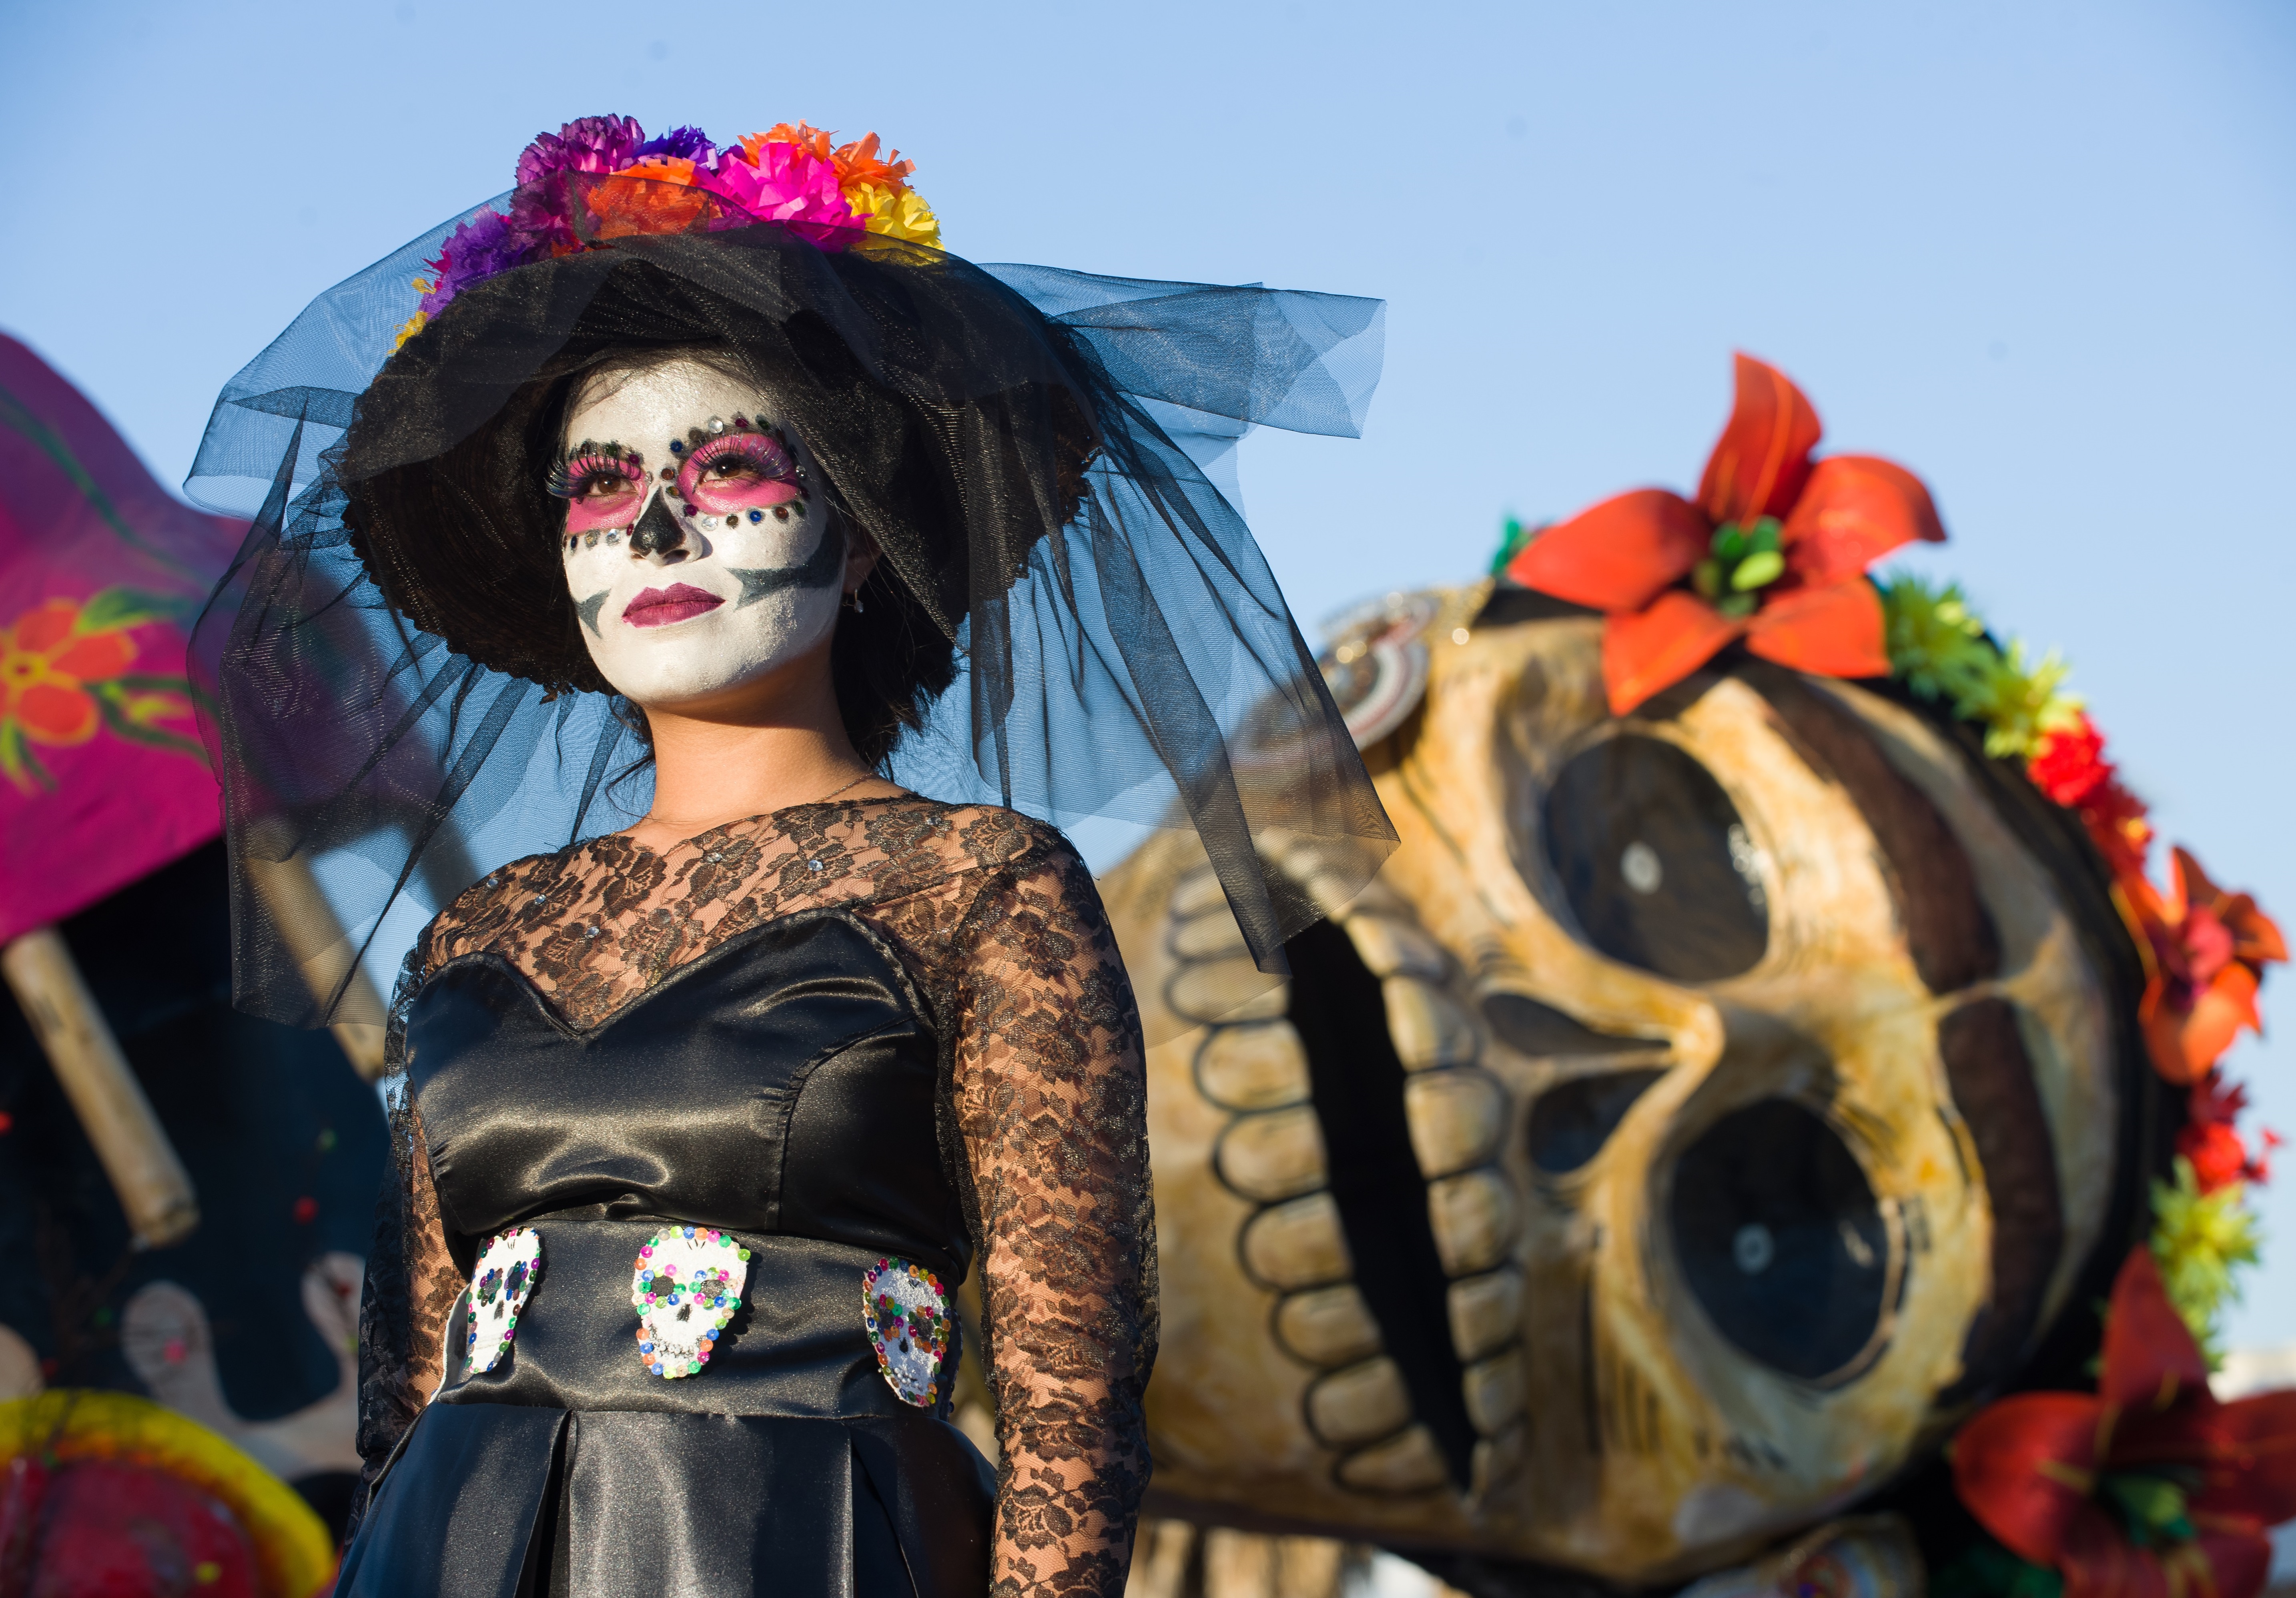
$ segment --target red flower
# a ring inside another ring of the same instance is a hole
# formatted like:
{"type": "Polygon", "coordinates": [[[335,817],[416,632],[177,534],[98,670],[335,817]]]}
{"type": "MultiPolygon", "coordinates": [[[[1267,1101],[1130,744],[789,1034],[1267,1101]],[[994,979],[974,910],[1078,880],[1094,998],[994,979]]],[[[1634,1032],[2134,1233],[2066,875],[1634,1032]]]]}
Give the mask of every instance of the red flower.
{"type": "Polygon", "coordinates": [[[1737,356],[1734,412],[1708,462],[1694,504],[1665,489],[1641,489],[1610,498],[1544,531],[1508,563],[1507,575],[1529,587],[1608,612],[1603,664],[1611,710],[1620,716],[1693,672],[1741,635],[1754,654],[1802,670],[1840,677],[1887,675],[1883,609],[1863,572],[1873,560],[1910,540],[1943,541],[1944,535],[1926,488],[1905,469],[1874,456],[1809,458],[1823,430],[1810,403],[1781,372],[1742,354],[1737,356]]]}
{"type": "Polygon", "coordinates": [[[2210,1070],[2243,1028],[2262,1030],[2256,1003],[2264,964],[2287,961],[2287,949],[2280,930],[2247,894],[2227,894],[2212,883],[2189,852],[2174,850],[2174,893],[2165,898],[2141,879],[2122,881],[2152,955],[2150,981],[2140,1004],[2140,1019],[2156,1069],[2170,1083],[2189,1084],[2210,1070]]]}
{"type": "Polygon", "coordinates": [[[2245,1087],[2226,1084],[2218,1070],[2211,1069],[2194,1082],[2188,1098],[2188,1122],[2177,1137],[2176,1151],[2192,1163],[2198,1188],[2203,1194],[2236,1183],[2268,1181],[2269,1151],[2282,1142],[2277,1134],[2267,1130],[2261,1133],[2263,1155],[2253,1155],[2235,1127],[2236,1119],[2246,1108],[2245,1087]]]}
{"type": "Polygon", "coordinates": [[[2266,1528],[2296,1515],[2296,1389],[2220,1405],[2208,1390],[2206,1364],[2188,1329],[2168,1300],[2149,1249],[2138,1246],[2119,1273],[2105,1327],[2102,1377],[2095,1396],[2048,1392],[2013,1395],[1986,1408],[1962,1429],[1952,1447],[1956,1487],[1964,1504],[1989,1532],[2019,1557],[2061,1571],[2067,1598],[2252,1598],[2263,1588],[2273,1553],[2266,1528]]]}
{"type": "Polygon", "coordinates": [[[2046,734],[2026,769],[2030,778],[2055,804],[2077,811],[2116,878],[2141,880],[2152,836],[2144,803],[2120,783],[2114,764],[2103,758],[2104,739],[2084,713],[2074,726],[2046,734]]]}

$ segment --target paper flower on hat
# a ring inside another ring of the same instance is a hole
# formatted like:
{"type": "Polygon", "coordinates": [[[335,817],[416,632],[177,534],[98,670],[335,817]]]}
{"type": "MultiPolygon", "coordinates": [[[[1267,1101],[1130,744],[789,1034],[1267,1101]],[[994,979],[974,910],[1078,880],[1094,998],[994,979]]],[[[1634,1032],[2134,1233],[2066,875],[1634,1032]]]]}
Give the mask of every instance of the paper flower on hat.
{"type": "Polygon", "coordinates": [[[1735,410],[1707,463],[1694,503],[1663,488],[1620,494],[1542,532],[1509,561],[1506,575],[1527,586],[1607,612],[1602,661],[1611,709],[1620,716],[1695,671],[1725,646],[1742,637],[1751,653],[1798,669],[1839,677],[1881,676],[1890,671],[1882,604],[1864,572],[1872,561],[1912,540],[1939,542],[1945,537],[1927,490],[1910,472],[1889,461],[1857,455],[1810,458],[1823,430],[1810,403],[1782,373],[1745,355],[1737,356],[1735,410]]]}
{"type": "Polygon", "coordinates": [[[402,345],[464,290],[514,266],[608,245],[617,239],[777,223],[824,250],[849,250],[874,236],[938,249],[940,231],[933,210],[906,183],[914,164],[880,149],[877,135],[836,147],[831,135],[802,124],[781,124],[721,150],[696,128],[684,127],[650,141],[634,119],[607,116],[581,119],[537,138],[521,154],[508,211],[483,210],[456,228],[430,266],[432,276],[414,280],[421,303],[398,334],[402,345]]]}
{"type": "Polygon", "coordinates": [[[2117,1277],[2104,1333],[2102,1374],[2095,1395],[2040,1391],[2014,1395],[1988,1406],[1962,1429],[1952,1447],[1956,1488],[1971,1514],[2018,1556],[2062,1573],[2066,1598],[2161,1598],[2196,1593],[2217,1598],[2253,1598],[2265,1585],[2273,1551],[2266,1528],[2296,1515],[2296,1391],[2272,1392],[2226,1405],[2212,1397],[2202,1353],[2165,1293],[2151,1251],[2140,1247],[2131,1254],[2117,1277]]]}

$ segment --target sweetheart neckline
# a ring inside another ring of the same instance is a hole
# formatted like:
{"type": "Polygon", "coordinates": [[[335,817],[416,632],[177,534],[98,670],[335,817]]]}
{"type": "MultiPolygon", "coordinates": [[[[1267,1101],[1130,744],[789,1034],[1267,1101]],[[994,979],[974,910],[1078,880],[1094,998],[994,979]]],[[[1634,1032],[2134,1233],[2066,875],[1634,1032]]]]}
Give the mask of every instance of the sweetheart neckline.
{"type": "Polygon", "coordinates": [[[461,967],[483,967],[510,977],[553,1028],[573,1039],[588,1042],[664,991],[682,984],[690,973],[706,970],[765,934],[785,930],[808,920],[844,922],[874,947],[892,968],[904,997],[914,1009],[920,1009],[914,978],[888,939],[852,913],[853,902],[809,906],[766,919],[734,934],[690,959],[676,963],[594,1022],[584,1026],[567,1018],[530,973],[496,949],[487,948],[459,953],[430,972],[408,1003],[410,1011],[439,979],[461,967]]]}

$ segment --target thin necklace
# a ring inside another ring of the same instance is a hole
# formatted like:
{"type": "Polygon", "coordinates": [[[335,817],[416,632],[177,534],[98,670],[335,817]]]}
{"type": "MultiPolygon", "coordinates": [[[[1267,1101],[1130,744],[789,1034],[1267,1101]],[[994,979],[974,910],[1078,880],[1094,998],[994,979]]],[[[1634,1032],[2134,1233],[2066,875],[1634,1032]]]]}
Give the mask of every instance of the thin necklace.
{"type": "MultiPolygon", "coordinates": [[[[845,792],[876,775],[873,771],[864,773],[816,800],[806,802],[812,804],[825,804],[836,799],[845,792]]],[[[670,827],[674,830],[682,829],[685,824],[666,822],[649,810],[644,821],[670,827]]]]}

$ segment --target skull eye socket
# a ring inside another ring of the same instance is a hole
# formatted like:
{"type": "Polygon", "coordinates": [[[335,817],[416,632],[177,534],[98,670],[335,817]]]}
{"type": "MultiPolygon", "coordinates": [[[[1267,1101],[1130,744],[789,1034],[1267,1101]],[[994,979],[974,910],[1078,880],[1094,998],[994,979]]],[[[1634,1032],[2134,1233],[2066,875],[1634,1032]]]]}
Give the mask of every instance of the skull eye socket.
{"type": "Polygon", "coordinates": [[[1681,982],[1714,981],[1738,975],[1759,963],[1767,947],[1767,906],[1752,843],[1739,814],[1710,772],[1671,742],[1625,733],[1582,751],[1564,765],[1544,804],[1546,848],[1570,907],[1591,946],[1614,959],[1681,982]]]}
{"type": "Polygon", "coordinates": [[[1807,1108],[1785,1100],[1767,1100],[1724,1116],[1685,1150],[1675,1168],[1669,1214],[1677,1258],[1693,1294],[1724,1335],[1750,1356],[1790,1376],[1814,1381],[1842,1373],[1869,1349],[1890,1302],[1893,1264],[1890,1230],[1857,1159],[1833,1128],[1807,1108]]]}

